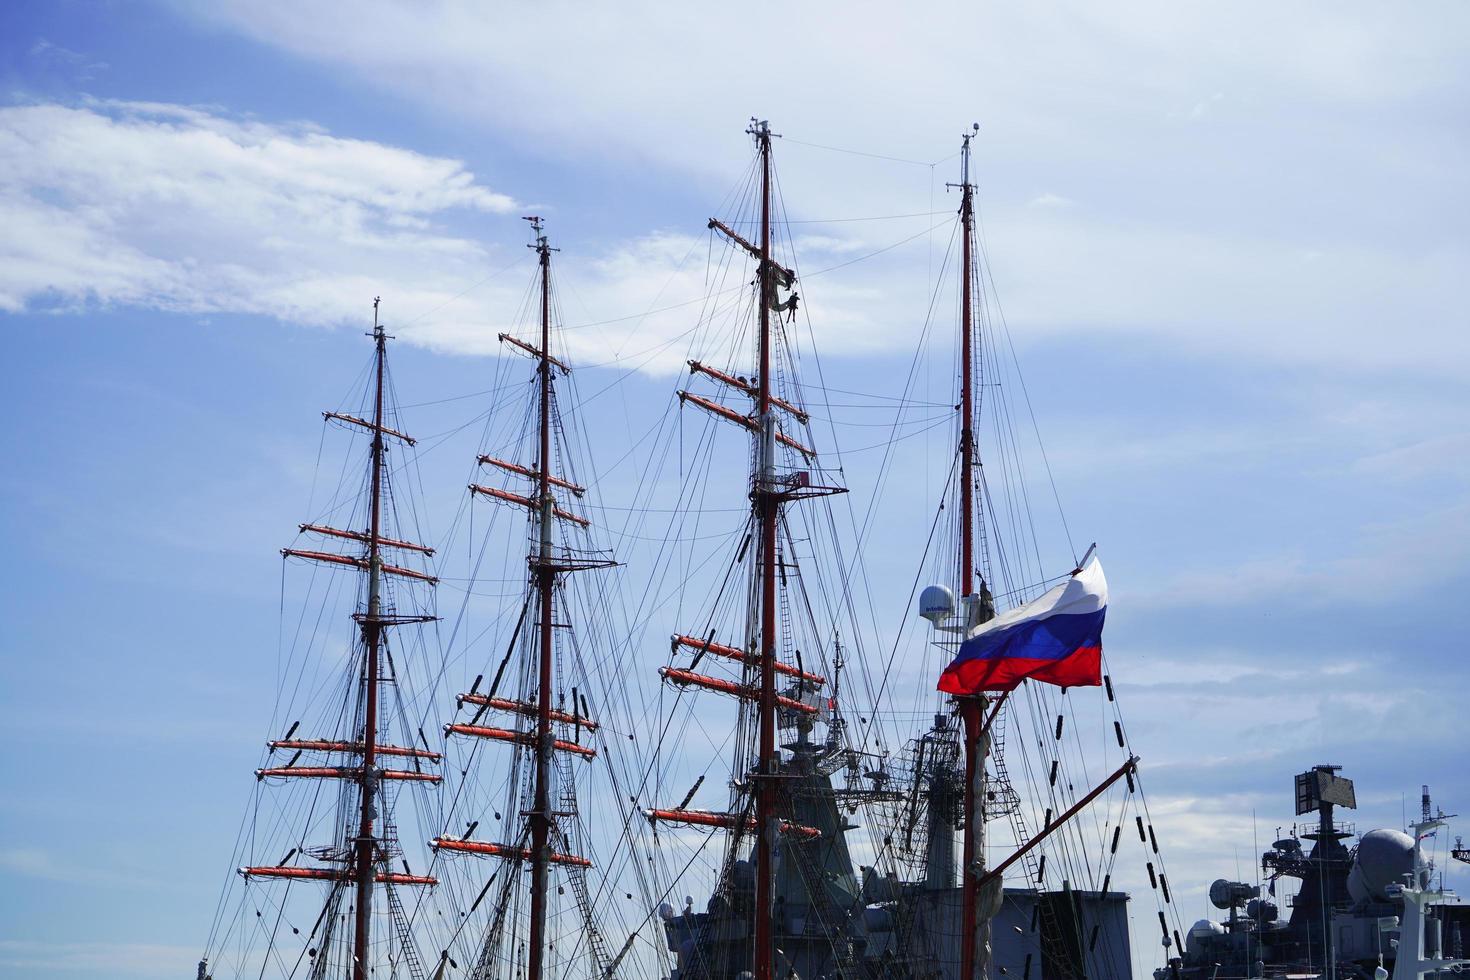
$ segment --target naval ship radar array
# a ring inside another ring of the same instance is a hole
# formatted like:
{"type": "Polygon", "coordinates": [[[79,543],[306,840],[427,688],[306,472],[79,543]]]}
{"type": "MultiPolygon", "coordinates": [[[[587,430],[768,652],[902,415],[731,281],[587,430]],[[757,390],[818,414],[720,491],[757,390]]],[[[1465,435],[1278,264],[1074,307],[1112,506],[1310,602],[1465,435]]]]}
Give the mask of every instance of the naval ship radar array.
{"type": "MultiPolygon", "coordinates": [[[[1445,827],[1450,816],[1432,806],[1428,786],[1423,786],[1419,818],[1407,830],[1377,829],[1362,834],[1353,847],[1354,827],[1334,819],[1338,808],[1356,809],[1355,785],[1333,765],[1319,765],[1296,776],[1296,815],[1316,818],[1276,840],[1261,857],[1262,884],[1218,879],[1209,887],[1210,904],[1227,915],[1223,921],[1200,919],[1187,932],[1183,957],[1168,968],[1155,971],[1155,980],[1168,980],[1175,973],[1186,980],[1229,980],[1233,978],[1320,977],[1329,980],[1413,980],[1470,969],[1470,908],[1443,885],[1443,876],[1423,854],[1423,843],[1445,827]],[[1284,918],[1276,896],[1283,879],[1298,883],[1284,918]]],[[[1451,857],[1467,860],[1458,838],[1451,857]]]]}

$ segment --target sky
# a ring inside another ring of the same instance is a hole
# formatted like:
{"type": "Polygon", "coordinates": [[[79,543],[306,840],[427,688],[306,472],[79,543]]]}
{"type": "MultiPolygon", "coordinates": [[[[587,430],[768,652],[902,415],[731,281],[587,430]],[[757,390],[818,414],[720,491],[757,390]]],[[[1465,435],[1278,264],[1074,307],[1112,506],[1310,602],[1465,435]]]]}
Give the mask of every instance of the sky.
{"type": "MultiPolygon", "coordinates": [[[[10,1],[0,12],[0,327],[5,342],[0,510],[6,684],[0,687],[0,977],[181,977],[197,959],[272,707],[281,559],[310,496],[321,410],[338,405],[364,363],[372,296],[383,296],[400,398],[436,447],[423,464],[430,523],[443,531],[457,507],[479,402],[532,271],[522,214],[545,215],[558,255],[567,344],[583,392],[608,390],[593,424],[598,452],[647,429],[669,405],[705,269],[706,222],[750,166],[749,116],[769,117],[824,382],[870,405],[897,394],[927,313],[951,219],[959,137],[977,122],[974,163],[986,257],[1070,529],[1105,555],[1112,587],[1107,646],[1178,890],[1200,917],[1208,881],[1252,865],[1252,841],[1291,821],[1291,774],[1330,761],[1358,781],[1358,826],[1398,826],[1425,782],[1449,811],[1470,810],[1461,708],[1470,673],[1461,654],[1470,576],[1470,328],[1463,299],[1470,212],[1470,9],[1459,3],[785,4],[538,4],[10,1]]],[[[946,453],[931,439],[880,501],[894,523],[868,570],[885,625],[901,615],[946,453]]],[[[877,441],[871,412],[832,417],[846,449],[877,441]]],[[[876,492],[873,455],[853,452],[853,496],[876,492]]],[[[926,391],[948,391],[948,375],[931,367],[926,391]]],[[[606,500],[632,484],[612,466],[606,500]]]]}

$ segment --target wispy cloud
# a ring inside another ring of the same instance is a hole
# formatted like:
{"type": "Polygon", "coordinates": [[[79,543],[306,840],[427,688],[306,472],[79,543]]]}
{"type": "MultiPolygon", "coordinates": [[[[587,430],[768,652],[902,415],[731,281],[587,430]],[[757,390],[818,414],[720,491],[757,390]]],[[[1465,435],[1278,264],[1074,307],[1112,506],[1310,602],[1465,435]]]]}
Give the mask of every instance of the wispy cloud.
{"type": "MultiPolygon", "coordinates": [[[[545,8],[506,11],[453,1],[425,7],[386,0],[357,5],[321,0],[308,4],[224,3],[194,14],[317,64],[330,65],[463,125],[533,137],[552,154],[595,143],[613,168],[656,169],[689,186],[720,184],[748,150],[739,129],[751,111],[768,111],[789,140],[778,149],[789,199],[819,215],[913,211],[916,196],[957,176],[799,145],[796,139],[866,148],[907,161],[936,160],[953,152],[957,129],[981,119],[976,165],[1001,293],[1026,333],[1090,331],[1249,358],[1461,373],[1470,365],[1470,341],[1455,324],[1460,274],[1470,257],[1451,223],[1433,219],[1463,198],[1464,182],[1418,115],[1439,100],[1462,102],[1466,76],[1450,25],[1466,23],[1462,6],[1441,4],[1408,16],[1363,3],[1322,11],[1260,4],[1214,11],[1150,2],[1101,14],[1083,4],[978,10],[962,4],[898,22],[874,5],[780,8],[784,37],[823,39],[794,58],[788,45],[764,43],[763,18],[731,7],[672,19],[660,4],[637,3],[580,15],[557,25],[560,71],[541,72],[542,50],[521,40],[542,33],[545,8]],[[1342,133],[1379,125],[1378,112],[1398,116],[1394,139],[1368,140],[1361,152],[1341,153],[1342,133]],[[1068,209],[1060,192],[1035,193],[1038,170],[1090,207],[1068,209]],[[734,85],[711,52],[742,51],[741,83],[734,85]],[[1243,43],[1240,25],[1263,18],[1273,25],[1243,43]],[[1177,119],[1212,123],[1180,128],[1177,119]]],[[[884,295],[900,295],[905,278],[923,284],[926,266],[887,261],[864,279],[884,295]]],[[[905,322],[900,302],[871,312],[890,323],[905,322]]]]}
{"type": "Polygon", "coordinates": [[[48,852],[35,848],[7,848],[0,851],[0,870],[9,875],[60,881],[73,881],[77,880],[72,872],[58,866],[48,852]]]}
{"type": "Polygon", "coordinates": [[[1422,511],[1360,527],[1352,545],[1334,553],[1315,555],[1290,547],[1274,555],[1223,566],[1214,560],[1192,570],[1177,572],[1173,580],[1150,590],[1141,589],[1129,599],[1145,609],[1228,607],[1243,607],[1258,602],[1272,602],[1288,596],[1296,613],[1303,614],[1335,604],[1384,606],[1408,595],[1441,591],[1437,586],[1442,578],[1463,571],[1465,550],[1470,544],[1470,505],[1458,504],[1446,508],[1422,511]]]}
{"type": "Polygon", "coordinates": [[[64,856],[60,857],[53,851],[35,847],[13,847],[0,850],[0,875],[96,888],[126,889],[131,892],[158,887],[160,883],[154,872],[141,865],[125,869],[113,864],[103,867],[98,863],[107,859],[92,854],[87,861],[69,860],[64,856]]]}
{"type": "MultiPolygon", "coordinates": [[[[518,238],[515,198],[487,186],[460,161],[330,133],[307,123],[265,123],[205,108],[156,103],[89,102],[0,108],[0,311],[46,309],[69,312],[119,304],[195,314],[254,313],[312,326],[361,322],[369,297],[383,293],[401,336],[452,353],[488,353],[520,304],[522,279],[506,273],[525,259],[521,249],[490,244],[518,238]]],[[[1093,213],[1050,191],[988,208],[984,229],[997,282],[1019,336],[1106,335],[1121,343],[1155,342],[1241,357],[1457,374],[1470,369],[1470,338],[1445,315],[1466,255],[1462,246],[1446,244],[1408,252],[1380,243],[1283,241],[1240,232],[1214,233],[1093,213]],[[1372,344],[1385,322],[1395,322],[1394,344],[1372,344]]],[[[569,262],[562,280],[581,291],[567,310],[569,352],[580,360],[667,371],[681,364],[708,289],[707,238],[696,232],[652,230],[646,218],[569,262]]],[[[858,353],[905,348],[928,303],[933,243],[908,225],[867,234],[803,233],[794,243],[809,260],[801,297],[818,335],[841,339],[827,349],[858,353]],[[813,266],[833,268],[818,282],[810,274],[813,266]]],[[[860,206],[881,208],[882,188],[860,206]]],[[[815,202],[830,196],[828,184],[816,183],[815,202]]]]}
{"type": "Polygon", "coordinates": [[[1213,107],[1224,100],[1224,93],[1216,93],[1206,98],[1195,102],[1187,111],[1170,113],[1170,118],[1188,121],[1196,121],[1202,119],[1210,113],[1213,107]]]}
{"type": "Polygon", "coordinates": [[[1045,192],[1031,199],[1028,203],[1030,207],[1039,208],[1057,208],[1068,207],[1074,203],[1071,199],[1051,192],[1045,192]]]}
{"type": "Polygon", "coordinates": [[[98,942],[55,943],[21,940],[0,940],[0,967],[10,970],[47,973],[56,972],[84,971],[107,976],[188,976],[198,960],[198,948],[158,944],[98,942]]]}
{"type": "MultiPolygon", "coordinates": [[[[0,109],[0,311],[41,310],[72,313],[98,307],[130,306],[194,314],[246,313],[319,327],[363,321],[372,296],[383,293],[396,333],[415,343],[452,353],[486,354],[500,349],[496,336],[516,314],[531,269],[521,248],[500,250],[486,242],[519,230],[513,197],[486,187],[460,163],[374,142],[338,137],[306,124],[268,124],[205,108],[155,103],[92,102],[79,105],[26,105],[0,109]],[[465,218],[498,222],[493,234],[467,234],[450,226],[465,218]]],[[[572,356],[585,363],[615,362],[650,372],[674,371],[699,343],[697,323],[743,303],[747,280],[739,256],[713,301],[708,301],[707,237],[657,231],[606,243],[558,274],[567,289],[565,342],[572,356]]],[[[822,329],[839,335],[851,351],[879,345],[878,320],[864,310],[881,291],[838,280],[821,289],[822,329]]],[[[827,234],[802,239],[813,256],[840,260],[865,246],[856,240],[827,234]]]]}
{"type": "Polygon", "coordinates": [[[32,45],[28,53],[32,62],[43,70],[62,72],[70,75],[77,81],[84,82],[93,80],[102,72],[110,67],[107,62],[94,59],[83,53],[75,51],[44,38],[39,38],[32,45]]]}
{"type": "MultiPolygon", "coordinates": [[[[1096,102],[1101,78],[1133,104],[1178,104],[1181,82],[1212,94],[1208,79],[1237,74],[1305,96],[1391,99],[1439,85],[1458,72],[1452,29],[1426,37],[1418,20],[1366,4],[1348,5],[1324,17],[1309,7],[1285,11],[1266,3],[1213,11],[1148,2],[1101,12],[1085,4],[979,10],[959,2],[941,3],[924,18],[893,18],[882,4],[757,5],[780,17],[786,38],[821,38],[795,58],[789,45],[763,43],[768,17],[745,8],[707,8],[695,16],[669,17],[663,4],[642,1],[562,20],[557,31],[560,71],[540,72],[545,52],[522,41],[544,29],[545,9],[493,10],[472,2],[444,2],[429,8],[396,0],[253,3],[231,0],[196,13],[311,60],[332,64],[456,115],[562,138],[596,136],[601,145],[698,164],[704,147],[750,112],[752,96],[786,95],[779,102],[785,124],[845,133],[884,132],[892,155],[930,160],[915,148],[933,144],[933,125],[962,126],[982,112],[982,132],[1000,131],[1041,104],[1096,102]],[[741,51],[740,85],[710,53],[719,51],[741,51]],[[1271,29],[1240,43],[1239,25],[1270,15],[1271,29]],[[539,95],[536,99],[505,98],[531,84],[539,95]],[[628,113],[635,105],[660,105],[658,113],[628,113]],[[976,77],[986,78],[985,97],[976,92],[976,77]]],[[[1464,20],[1458,5],[1442,4],[1423,18],[1464,20]]],[[[1047,140],[1057,136],[1034,118],[1030,125],[1047,140]]]]}
{"type": "Polygon", "coordinates": [[[308,125],[267,125],[200,108],[152,103],[95,102],[81,105],[23,105],[0,109],[0,251],[6,256],[0,276],[0,310],[81,308],[125,304],[196,313],[253,312],[316,325],[355,319],[389,269],[401,264],[427,307],[439,289],[447,296],[487,261],[482,246],[434,228],[433,220],[451,211],[502,215],[514,209],[512,198],[484,187],[458,162],[373,143],[336,137],[308,125]]]}
{"type": "Polygon", "coordinates": [[[1366,477],[1389,480],[1401,484],[1418,482],[1427,479],[1448,477],[1462,485],[1470,480],[1470,431],[1435,435],[1360,457],[1353,465],[1354,470],[1366,477]]]}

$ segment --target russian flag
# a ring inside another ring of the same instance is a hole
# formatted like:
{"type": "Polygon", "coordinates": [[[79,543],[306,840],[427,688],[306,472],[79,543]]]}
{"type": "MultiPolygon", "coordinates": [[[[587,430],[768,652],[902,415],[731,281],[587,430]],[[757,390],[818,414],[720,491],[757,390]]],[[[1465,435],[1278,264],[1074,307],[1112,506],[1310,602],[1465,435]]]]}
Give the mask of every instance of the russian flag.
{"type": "Polygon", "coordinates": [[[938,691],[961,695],[1010,690],[1027,678],[1062,686],[1097,686],[1101,684],[1101,637],[1107,605],[1107,585],[1100,563],[1095,560],[1037,599],[975,627],[962,642],[957,656],[941,675],[938,691]]]}

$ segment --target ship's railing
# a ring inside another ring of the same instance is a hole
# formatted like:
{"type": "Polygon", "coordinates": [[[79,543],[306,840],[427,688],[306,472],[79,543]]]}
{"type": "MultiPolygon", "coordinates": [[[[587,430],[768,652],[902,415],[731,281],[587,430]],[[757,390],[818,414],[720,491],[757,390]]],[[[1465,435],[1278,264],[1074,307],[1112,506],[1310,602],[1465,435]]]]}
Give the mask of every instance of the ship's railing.
{"type": "MultiPolygon", "coordinates": [[[[1292,836],[1302,838],[1314,837],[1320,832],[1320,823],[1316,821],[1305,821],[1292,824],[1292,836]]],[[[1330,826],[1333,832],[1344,837],[1356,836],[1355,823],[1343,821],[1333,821],[1330,826]]]]}

